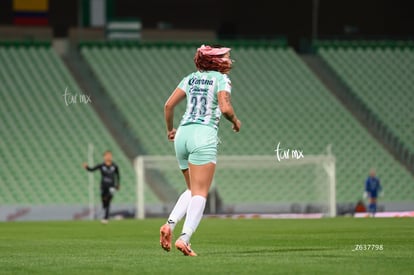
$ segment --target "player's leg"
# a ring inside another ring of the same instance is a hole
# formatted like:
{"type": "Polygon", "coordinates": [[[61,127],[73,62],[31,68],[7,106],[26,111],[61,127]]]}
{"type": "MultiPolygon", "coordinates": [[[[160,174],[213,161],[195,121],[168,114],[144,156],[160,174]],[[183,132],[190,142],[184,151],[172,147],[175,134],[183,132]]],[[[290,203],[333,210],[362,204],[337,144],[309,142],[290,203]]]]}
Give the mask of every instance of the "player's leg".
{"type": "Polygon", "coordinates": [[[187,187],[187,189],[181,194],[168,218],[167,222],[169,225],[172,231],[174,230],[176,224],[183,218],[186,213],[191,197],[191,190],[189,174],[189,169],[184,169],[182,171],[187,187]]]}
{"type": "Polygon", "coordinates": [[[101,222],[106,223],[108,220],[109,213],[108,208],[108,197],[109,196],[105,195],[103,197],[103,211],[104,209],[103,221],[101,222]]]}
{"type": "Polygon", "coordinates": [[[195,232],[202,218],[208,194],[214,175],[216,163],[217,147],[217,133],[215,129],[204,126],[199,127],[194,127],[194,133],[187,146],[189,147],[189,151],[192,152],[189,156],[189,172],[191,187],[191,192],[192,196],[187,211],[182,233],[180,237],[175,244],[178,249],[184,253],[184,255],[197,256],[191,249],[189,245],[192,234],[195,232]]]}
{"type": "Polygon", "coordinates": [[[177,248],[185,254],[185,255],[196,256],[196,255],[191,249],[189,245],[191,237],[196,230],[202,218],[205,207],[208,194],[212,181],[214,175],[215,167],[215,163],[210,163],[203,165],[196,165],[190,164],[190,174],[191,188],[192,197],[189,205],[187,210],[187,214],[183,228],[182,234],[175,244],[177,248]]]}
{"type": "Polygon", "coordinates": [[[107,196],[106,192],[103,191],[105,190],[102,190],[101,197],[103,213],[103,217],[102,218],[101,223],[106,224],[108,223],[108,219],[106,218],[107,208],[107,196]]]}
{"type": "Polygon", "coordinates": [[[103,211],[105,211],[105,197],[103,193],[101,193],[101,203],[103,211]]]}
{"type": "Polygon", "coordinates": [[[102,206],[104,214],[102,220],[100,221],[104,224],[106,224],[108,223],[109,213],[109,209],[110,201],[112,198],[109,188],[102,188],[101,191],[102,206]]]}
{"type": "Polygon", "coordinates": [[[106,198],[106,202],[105,217],[106,220],[109,220],[110,208],[111,203],[113,196],[109,193],[106,198]]]}
{"type": "Polygon", "coordinates": [[[377,208],[377,202],[376,197],[371,197],[370,199],[369,210],[373,218],[375,216],[377,208]]]}
{"type": "Polygon", "coordinates": [[[181,194],[176,203],[171,213],[170,214],[166,224],[162,225],[160,229],[160,243],[162,248],[167,251],[170,251],[171,247],[172,235],[174,229],[177,223],[183,218],[186,213],[191,197],[189,174],[188,168],[187,169],[182,170],[184,177],[187,185],[187,189],[181,194]]]}
{"type": "Polygon", "coordinates": [[[179,127],[176,134],[174,143],[176,155],[179,165],[184,177],[187,187],[187,189],[181,194],[168,218],[167,223],[161,226],[160,231],[160,244],[163,249],[170,252],[172,237],[172,233],[177,223],[183,218],[186,213],[191,197],[189,172],[188,169],[188,154],[186,146],[186,129],[182,129],[182,127],[179,127]]]}
{"type": "Polygon", "coordinates": [[[209,190],[213,179],[215,168],[215,163],[210,163],[203,165],[196,165],[190,164],[190,176],[192,187],[191,191],[192,197],[189,206],[187,210],[187,215],[183,230],[183,235],[184,236],[180,237],[188,243],[191,237],[191,236],[198,226],[203,214],[209,190]]]}

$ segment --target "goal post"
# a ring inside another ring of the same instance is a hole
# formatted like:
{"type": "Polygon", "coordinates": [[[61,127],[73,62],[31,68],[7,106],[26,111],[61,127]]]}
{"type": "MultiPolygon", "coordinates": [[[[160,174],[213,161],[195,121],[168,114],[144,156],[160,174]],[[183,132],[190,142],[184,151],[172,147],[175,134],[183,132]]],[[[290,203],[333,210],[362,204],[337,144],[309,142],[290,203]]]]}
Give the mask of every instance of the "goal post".
{"type": "Polygon", "coordinates": [[[145,166],[144,164],[145,158],[144,156],[140,156],[135,159],[134,164],[135,172],[137,180],[136,191],[136,218],[139,219],[144,219],[145,217],[145,198],[144,194],[145,176],[145,166]]]}
{"type": "MultiPolygon", "coordinates": [[[[219,198],[214,197],[210,198],[214,205],[210,209],[215,209],[216,201],[220,199],[222,207],[216,211],[223,213],[320,213],[325,217],[336,217],[336,194],[335,157],[331,154],[325,155],[308,155],[299,159],[289,159],[279,160],[274,156],[234,155],[226,155],[218,156],[216,171],[214,179],[214,186],[219,198]]],[[[136,157],[134,164],[136,175],[136,218],[141,219],[145,218],[145,191],[155,179],[149,177],[155,172],[161,174],[165,184],[170,185],[179,195],[186,187],[175,156],[154,156],[145,155],[136,157]]],[[[172,205],[174,201],[164,203],[172,205]]]]}
{"type": "MultiPolygon", "coordinates": [[[[89,219],[94,221],[95,217],[95,201],[94,182],[94,177],[93,173],[88,173],[88,199],[89,215],[89,219]]],[[[88,158],[88,164],[91,168],[93,166],[94,158],[93,160],[94,148],[93,143],[89,143],[88,146],[88,154],[87,152],[88,158]]]]}

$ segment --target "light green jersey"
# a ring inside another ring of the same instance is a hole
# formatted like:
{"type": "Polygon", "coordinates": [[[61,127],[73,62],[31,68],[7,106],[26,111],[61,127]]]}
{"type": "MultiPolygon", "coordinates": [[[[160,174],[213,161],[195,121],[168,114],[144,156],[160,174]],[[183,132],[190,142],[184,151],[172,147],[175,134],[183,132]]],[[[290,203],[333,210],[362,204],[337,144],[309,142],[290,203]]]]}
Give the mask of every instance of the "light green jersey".
{"type": "Polygon", "coordinates": [[[221,73],[216,71],[207,71],[203,72],[197,71],[185,77],[177,87],[186,92],[187,104],[186,111],[182,118],[180,125],[197,124],[207,125],[217,129],[221,115],[220,109],[218,105],[218,98],[217,93],[221,91],[226,91],[231,93],[231,82],[227,75],[221,73]]]}

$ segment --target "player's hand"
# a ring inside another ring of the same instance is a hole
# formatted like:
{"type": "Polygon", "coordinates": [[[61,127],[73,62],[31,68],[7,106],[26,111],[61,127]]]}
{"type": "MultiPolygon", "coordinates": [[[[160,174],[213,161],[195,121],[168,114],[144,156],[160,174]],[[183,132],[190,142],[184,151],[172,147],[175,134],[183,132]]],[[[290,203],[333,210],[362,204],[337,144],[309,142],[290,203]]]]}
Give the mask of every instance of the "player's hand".
{"type": "Polygon", "coordinates": [[[169,141],[174,141],[176,133],[177,130],[174,128],[170,131],[167,130],[167,137],[169,141]]]}
{"type": "Polygon", "coordinates": [[[241,121],[237,119],[235,122],[233,122],[232,128],[234,132],[239,132],[241,127],[241,121]]]}
{"type": "Polygon", "coordinates": [[[118,192],[120,189],[120,185],[116,185],[116,187],[115,187],[118,192]]]}
{"type": "Polygon", "coordinates": [[[86,169],[88,166],[88,165],[85,161],[82,165],[82,167],[86,169]]]}
{"type": "Polygon", "coordinates": [[[363,194],[363,198],[366,199],[368,198],[368,192],[364,192],[363,194]]]}

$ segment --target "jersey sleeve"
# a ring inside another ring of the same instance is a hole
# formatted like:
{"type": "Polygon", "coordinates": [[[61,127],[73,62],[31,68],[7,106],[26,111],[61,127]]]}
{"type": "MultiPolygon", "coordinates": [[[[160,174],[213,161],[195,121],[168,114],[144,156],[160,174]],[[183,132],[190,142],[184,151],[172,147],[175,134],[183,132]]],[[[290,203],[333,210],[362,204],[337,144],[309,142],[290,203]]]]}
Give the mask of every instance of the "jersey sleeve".
{"type": "Polygon", "coordinates": [[[186,92],[187,91],[188,83],[188,79],[189,77],[187,76],[185,77],[184,77],[178,85],[177,88],[178,88],[186,92]]]}
{"type": "Polygon", "coordinates": [[[87,168],[86,166],[87,171],[94,172],[92,171],[96,171],[96,170],[101,168],[102,164],[97,164],[96,166],[92,167],[87,166],[87,168]]]}
{"type": "Polygon", "coordinates": [[[217,91],[226,91],[230,93],[231,93],[231,87],[232,89],[231,82],[231,81],[227,75],[222,74],[222,77],[220,77],[218,83],[218,87],[217,91]]]}

